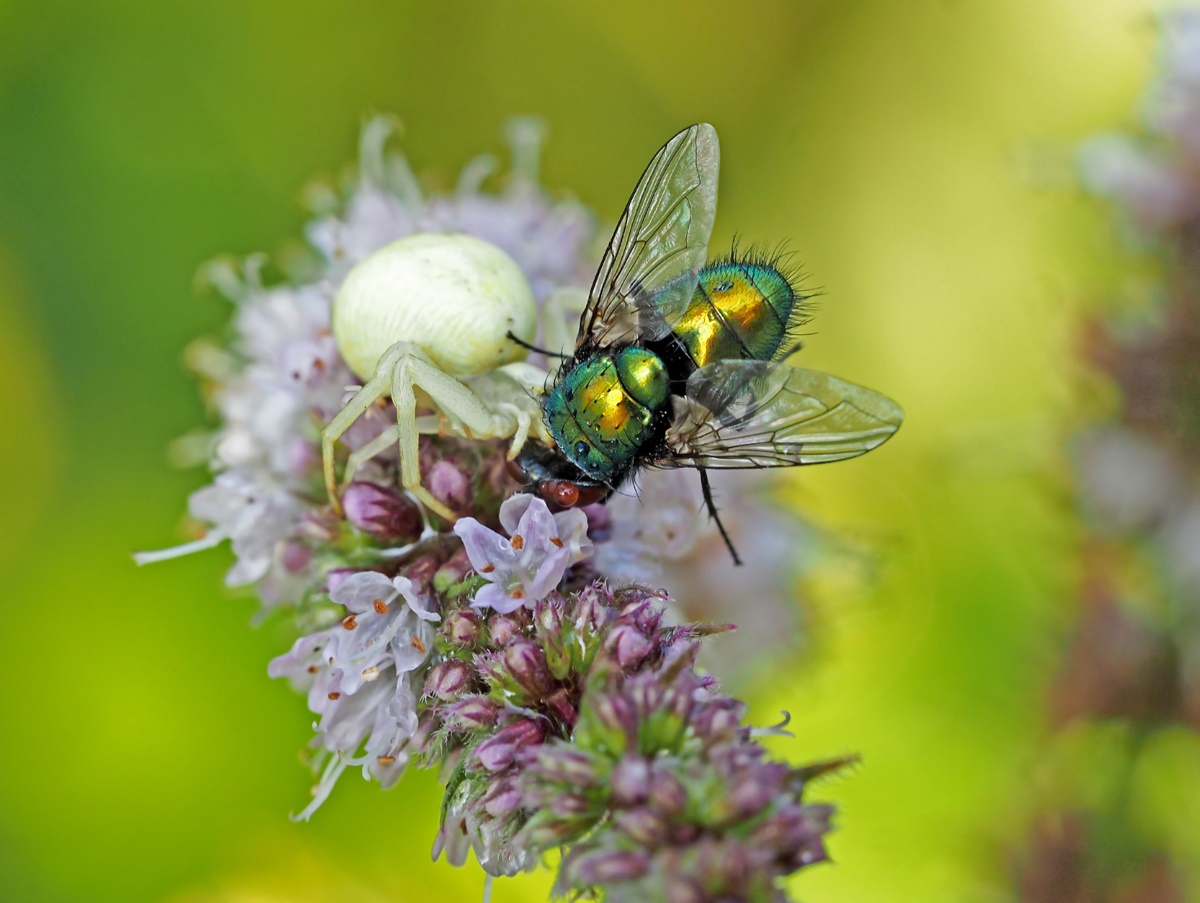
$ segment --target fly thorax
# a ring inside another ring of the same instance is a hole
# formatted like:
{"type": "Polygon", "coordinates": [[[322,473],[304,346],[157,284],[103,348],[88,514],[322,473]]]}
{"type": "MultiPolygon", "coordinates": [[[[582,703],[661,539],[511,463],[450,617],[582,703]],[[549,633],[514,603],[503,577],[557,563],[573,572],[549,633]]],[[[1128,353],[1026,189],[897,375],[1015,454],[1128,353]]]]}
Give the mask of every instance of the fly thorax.
{"type": "Polygon", "coordinates": [[[669,391],[669,379],[665,365],[659,356],[648,350],[637,347],[628,347],[619,352],[615,360],[616,369],[622,386],[631,398],[637,402],[651,415],[666,401],[669,391]]]}
{"type": "Polygon", "coordinates": [[[643,348],[629,347],[612,355],[597,355],[577,363],[562,377],[546,399],[544,407],[547,427],[559,448],[571,461],[591,478],[607,482],[616,482],[635,464],[637,453],[654,437],[655,417],[668,398],[669,382],[665,367],[657,356],[643,348]]]}

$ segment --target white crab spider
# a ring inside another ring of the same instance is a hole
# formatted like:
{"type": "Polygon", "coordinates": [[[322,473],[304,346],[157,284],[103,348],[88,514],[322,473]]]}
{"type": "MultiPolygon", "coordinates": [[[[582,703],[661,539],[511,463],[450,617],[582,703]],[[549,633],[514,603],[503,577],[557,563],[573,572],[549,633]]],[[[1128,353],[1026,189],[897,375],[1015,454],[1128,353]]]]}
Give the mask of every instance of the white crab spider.
{"type": "MultiPolygon", "coordinates": [[[[543,423],[540,400],[548,373],[523,361],[527,351],[507,337],[509,332],[526,343],[534,342],[538,311],[526,278],[517,264],[500,249],[473,235],[430,233],[405,237],[373,253],[349,272],[333,305],[332,328],[339,351],[351,370],[365,383],[321,432],[324,476],[331,503],[341,513],[333,447],[346,430],[378,400],[390,395],[398,423],[348,457],[342,486],[350,484],[358,467],[393,444],[398,444],[401,485],[434,512],[451,521],[458,516],[422,486],[418,457],[418,435],[445,433],[476,439],[512,438],[508,457],[513,459],[531,434],[545,443],[552,442],[543,423]],[[417,417],[417,401],[439,413],[417,417]]],[[[549,316],[547,341],[555,349],[569,342],[562,315],[549,316]]],[[[574,304],[574,297],[551,300],[551,309],[574,304]]]]}

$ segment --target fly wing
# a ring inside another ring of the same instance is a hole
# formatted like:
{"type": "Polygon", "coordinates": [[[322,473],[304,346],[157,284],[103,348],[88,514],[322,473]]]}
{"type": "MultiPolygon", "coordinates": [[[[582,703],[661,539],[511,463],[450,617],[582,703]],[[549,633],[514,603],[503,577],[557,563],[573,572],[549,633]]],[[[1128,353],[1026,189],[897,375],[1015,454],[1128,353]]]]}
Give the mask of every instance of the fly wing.
{"type": "Polygon", "coordinates": [[[598,348],[658,338],[666,334],[691,301],[699,272],[706,262],[707,245],[715,216],[720,149],[714,127],[701,123],[683,130],[659,150],[642,175],[613,234],[596,275],[580,325],[576,347],[589,343],[598,348]]]}
{"type": "Polygon", "coordinates": [[[688,379],[684,397],[674,397],[675,418],[665,437],[670,454],[652,464],[664,468],[685,466],[718,469],[759,468],[821,463],[859,456],[879,446],[899,428],[904,414],[897,404],[879,393],[820,372],[794,368],[782,363],[747,360],[721,360],[699,369],[688,379]]]}

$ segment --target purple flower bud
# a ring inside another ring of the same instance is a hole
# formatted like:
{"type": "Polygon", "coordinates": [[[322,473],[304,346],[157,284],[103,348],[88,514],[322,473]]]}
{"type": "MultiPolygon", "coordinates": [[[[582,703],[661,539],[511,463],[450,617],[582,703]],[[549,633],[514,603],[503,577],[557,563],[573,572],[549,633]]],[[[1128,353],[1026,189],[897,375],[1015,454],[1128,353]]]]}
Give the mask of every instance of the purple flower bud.
{"type": "Polygon", "coordinates": [[[283,546],[282,564],[289,573],[298,573],[306,567],[312,558],[312,550],[305,544],[294,541],[289,541],[283,546]]]}
{"type": "Polygon", "coordinates": [[[646,807],[639,807],[617,813],[614,820],[617,828],[640,845],[652,847],[661,845],[667,838],[667,826],[661,815],[646,807]]]}
{"type": "Polygon", "coordinates": [[[795,814],[788,824],[788,828],[778,849],[789,851],[796,867],[811,865],[828,860],[828,853],[824,843],[824,837],[831,829],[831,821],[834,810],[832,806],[817,804],[797,806],[789,806],[782,811],[792,810],[795,814]]]}
{"type": "Polygon", "coordinates": [[[634,806],[646,800],[650,790],[650,766],[646,759],[639,755],[625,755],[614,767],[611,778],[613,801],[617,806],[634,806]]]}
{"type": "Polygon", "coordinates": [[[420,513],[416,506],[406,498],[390,490],[372,483],[354,482],[346,490],[341,498],[347,521],[357,530],[391,541],[415,539],[422,531],[422,522],[420,513]]]}
{"type": "Polygon", "coordinates": [[[483,635],[483,622],[481,617],[477,612],[470,610],[461,610],[447,617],[445,629],[446,634],[451,641],[459,645],[466,646],[475,645],[483,635]]]}
{"type": "Polygon", "coordinates": [[[492,688],[507,692],[515,692],[520,689],[510,674],[502,652],[482,652],[476,654],[473,659],[473,666],[480,677],[492,688]]]}
{"type": "Polygon", "coordinates": [[[557,816],[562,818],[575,819],[593,814],[594,805],[581,795],[572,793],[559,793],[550,799],[548,808],[557,816]]]}
{"type": "Polygon", "coordinates": [[[522,638],[515,638],[504,650],[504,661],[509,672],[519,685],[534,698],[539,698],[545,695],[552,685],[544,653],[536,643],[522,638]]]}
{"type": "Polygon", "coordinates": [[[543,599],[538,602],[535,608],[535,621],[540,634],[551,635],[561,633],[563,621],[563,601],[555,592],[543,599]]]}
{"type": "Polygon", "coordinates": [[[639,708],[644,711],[672,717],[681,725],[693,714],[694,704],[693,696],[694,686],[687,685],[663,687],[657,684],[644,681],[634,688],[635,696],[639,708]]]}
{"type": "Polygon", "coordinates": [[[459,695],[468,684],[471,674],[470,670],[463,662],[451,659],[440,663],[430,670],[425,683],[425,695],[434,696],[443,700],[450,700],[459,695]]]}
{"type": "Polygon", "coordinates": [[[453,553],[449,559],[442,564],[435,576],[435,584],[441,589],[445,589],[464,580],[473,567],[464,549],[460,548],[453,553]]]}
{"type": "Polygon", "coordinates": [[[821,861],[827,856],[821,838],[830,830],[829,817],[832,808],[825,806],[801,806],[792,804],[782,807],[754,827],[747,837],[755,844],[786,852],[795,862],[797,867],[821,861]]]}
{"type": "Polygon", "coordinates": [[[591,787],[595,782],[597,777],[594,758],[586,753],[568,746],[560,745],[541,749],[532,767],[540,778],[546,781],[569,784],[575,787],[591,787]]]}
{"type": "Polygon", "coordinates": [[[502,819],[514,813],[521,807],[522,795],[516,786],[510,781],[497,781],[483,797],[481,801],[488,814],[495,818],[502,819]]]}
{"type": "Polygon", "coordinates": [[[472,493],[469,479],[461,470],[448,460],[443,459],[436,462],[425,474],[425,485],[432,495],[452,508],[463,509],[469,505],[472,493]]]}
{"type": "Polygon", "coordinates": [[[501,743],[493,738],[485,741],[475,748],[474,755],[481,766],[491,772],[501,771],[509,767],[515,760],[517,753],[516,747],[511,743],[501,743]]]}
{"type": "Polygon", "coordinates": [[[736,822],[751,818],[762,811],[782,794],[784,780],[788,772],[787,766],[780,764],[764,764],[749,767],[731,776],[728,781],[723,808],[729,821],[736,822]]]}
{"type": "Polygon", "coordinates": [[[521,718],[510,722],[476,747],[473,754],[485,769],[495,772],[503,770],[513,763],[524,747],[540,744],[545,739],[545,728],[539,720],[521,718]]]}
{"type": "Polygon", "coordinates": [[[605,648],[616,660],[621,667],[627,669],[632,669],[641,663],[653,648],[652,644],[637,628],[630,624],[619,624],[610,631],[605,643],[605,648]]]}
{"type": "Polygon", "coordinates": [[[567,688],[561,687],[543,700],[546,707],[550,709],[569,730],[574,728],[578,718],[578,711],[572,701],[571,694],[567,688]]]}
{"type": "Polygon", "coordinates": [[[425,593],[431,592],[434,578],[441,562],[433,555],[423,555],[404,566],[404,576],[408,578],[418,592],[425,593]]]}
{"type": "Polygon", "coordinates": [[[495,724],[502,709],[501,705],[483,696],[470,696],[441,708],[440,713],[448,728],[460,730],[478,730],[490,727],[495,724]]]}
{"type": "Polygon", "coordinates": [[[664,768],[655,768],[650,781],[649,797],[652,805],[659,811],[668,817],[679,815],[686,810],[688,802],[688,795],[686,789],[679,779],[664,768]]]}
{"type": "Polygon", "coordinates": [[[564,630],[563,610],[561,598],[554,594],[539,602],[535,613],[535,620],[538,638],[545,654],[549,670],[554,679],[561,681],[567,678],[572,669],[572,645],[564,630]]]}
{"type": "Polygon", "coordinates": [[[513,618],[503,615],[495,615],[488,622],[490,637],[493,644],[499,646],[506,646],[520,631],[520,623],[513,618]]]}
{"type": "Polygon", "coordinates": [[[599,583],[593,583],[580,592],[574,618],[575,631],[586,636],[599,632],[605,625],[610,617],[610,610],[611,596],[599,583]]]}
{"type": "Polygon", "coordinates": [[[593,703],[593,710],[600,724],[607,728],[610,734],[605,741],[612,752],[621,751],[634,747],[638,732],[639,721],[637,709],[629,698],[620,692],[608,692],[600,695],[593,703]]]}
{"type": "Polygon", "coordinates": [[[632,623],[646,634],[651,634],[659,629],[662,617],[662,605],[665,600],[663,596],[635,586],[627,588],[621,591],[619,600],[615,600],[621,609],[621,619],[632,623]]]}
{"type": "Polygon", "coordinates": [[[571,871],[576,875],[579,883],[592,885],[632,880],[643,876],[648,872],[650,865],[650,857],[644,853],[628,851],[616,851],[590,854],[574,859],[570,864],[571,871]]]}
{"type": "Polygon", "coordinates": [[[730,739],[742,729],[741,721],[742,709],[738,708],[715,704],[710,704],[702,707],[695,719],[695,725],[697,733],[709,739],[709,742],[715,742],[719,739],[730,739]]]}

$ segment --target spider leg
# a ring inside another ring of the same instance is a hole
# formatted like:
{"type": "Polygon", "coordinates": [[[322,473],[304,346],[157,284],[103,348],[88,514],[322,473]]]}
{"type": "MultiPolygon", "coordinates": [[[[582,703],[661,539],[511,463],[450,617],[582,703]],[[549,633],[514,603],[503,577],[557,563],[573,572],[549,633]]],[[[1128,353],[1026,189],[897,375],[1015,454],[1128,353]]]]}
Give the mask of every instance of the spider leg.
{"type": "Polygon", "coordinates": [[[352,482],[359,469],[368,461],[395,444],[398,440],[398,427],[393,425],[384,430],[379,436],[352,452],[347,459],[343,472],[342,483],[342,493],[352,482]]]}
{"type": "MultiPolygon", "coordinates": [[[[365,463],[390,447],[398,443],[399,430],[398,426],[393,425],[362,447],[354,451],[349,455],[343,472],[342,491],[352,482],[357,473],[365,463]]],[[[416,418],[416,429],[420,435],[438,435],[441,431],[441,419],[436,415],[424,415],[416,418]]]]}
{"type": "Polygon", "coordinates": [[[376,401],[387,394],[392,380],[392,370],[403,351],[394,345],[380,358],[375,374],[339,412],[321,432],[324,480],[331,504],[340,517],[343,513],[336,481],[334,447],[337,441],[355,421],[359,419],[376,401]]]}
{"type": "Polygon", "coordinates": [[[406,343],[392,373],[391,397],[397,416],[397,440],[399,449],[401,484],[435,513],[452,522],[459,516],[436,498],[422,485],[418,452],[418,437],[422,424],[416,416],[416,388],[421,389],[450,422],[455,431],[469,438],[496,438],[512,435],[518,427],[517,418],[510,413],[492,409],[480,397],[461,381],[437,368],[418,347],[406,343]]]}
{"type": "Polygon", "coordinates": [[[517,456],[528,438],[533,422],[530,414],[513,404],[504,403],[497,406],[498,412],[510,414],[515,420],[516,426],[507,456],[508,461],[514,460],[517,456]]]}

